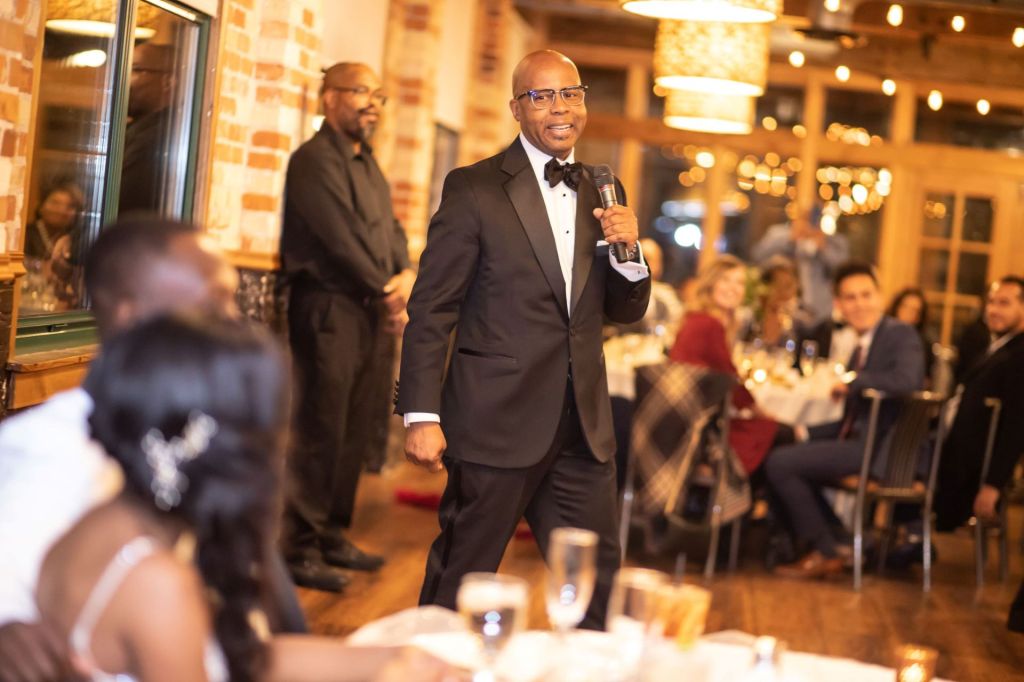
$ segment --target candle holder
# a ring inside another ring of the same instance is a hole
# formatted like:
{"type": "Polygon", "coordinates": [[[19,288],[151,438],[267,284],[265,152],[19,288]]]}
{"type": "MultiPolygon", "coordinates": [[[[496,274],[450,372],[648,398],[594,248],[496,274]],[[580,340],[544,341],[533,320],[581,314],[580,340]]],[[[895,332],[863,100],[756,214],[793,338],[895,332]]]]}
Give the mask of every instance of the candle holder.
{"type": "Polygon", "coordinates": [[[912,644],[908,644],[897,648],[896,653],[897,659],[896,682],[928,682],[933,680],[938,654],[934,648],[912,644]]]}

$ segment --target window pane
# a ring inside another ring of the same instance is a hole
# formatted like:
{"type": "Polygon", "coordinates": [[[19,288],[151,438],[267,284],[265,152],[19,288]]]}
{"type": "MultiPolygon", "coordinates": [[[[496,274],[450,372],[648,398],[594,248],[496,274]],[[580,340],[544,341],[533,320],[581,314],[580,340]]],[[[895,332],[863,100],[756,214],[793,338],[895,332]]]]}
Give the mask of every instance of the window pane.
{"type": "Polygon", "coordinates": [[[953,314],[953,326],[950,338],[952,340],[961,339],[964,329],[974,323],[979,317],[981,310],[981,302],[975,305],[956,305],[953,314]]]}
{"type": "Polygon", "coordinates": [[[949,251],[925,249],[921,251],[918,285],[926,291],[941,292],[945,290],[949,266],[949,251]]]}
{"type": "Polygon", "coordinates": [[[614,69],[589,66],[580,66],[579,70],[582,83],[588,86],[586,101],[588,112],[621,115],[625,113],[626,71],[619,69],[614,69]]]}
{"type": "Polygon", "coordinates": [[[847,90],[831,89],[826,91],[826,106],[824,124],[826,134],[832,139],[866,146],[874,142],[873,137],[885,139],[889,136],[892,107],[892,98],[879,94],[847,90]]]}
{"type": "Polygon", "coordinates": [[[705,170],[688,157],[695,157],[697,148],[691,145],[662,146],[645,146],[643,154],[643,171],[639,197],[636,203],[641,235],[654,238],[664,250],[665,259],[663,279],[675,285],[695,274],[700,250],[703,246],[701,233],[705,209],[705,181],[700,174],[705,170]]]}
{"type": "Polygon", "coordinates": [[[967,197],[965,202],[962,235],[963,241],[983,242],[987,243],[991,241],[993,218],[993,207],[991,199],[983,197],[967,197]]]}
{"type": "Polygon", "coordinates": [[[791,88],[775,86],[768,86],[762,96],[757,98],[756,107],[756,124],[771,129],[773,120],[778,128],[790,128],[795,125],[801,124],[804,104],[804,92],[802,88],[791,88]]]}
{"type": "Polygon", "coordinates": [[[954,194],[927,193],[923,209],[924,214],[923,231],[924,236],[947,238],[952,238],[953,216],[955,200],[954,194]]]}
{"type": "Polygon", "coordinates": [[[136,32],[131,67],[131,78],[128,94],[128,120],[126,128],[120,192],[119,211],[149,210],[173,217],[181,217],[183,211],[194,98],[199,26],[191,21],[140,1],[138,23],[140,30],[136,32]]]}
{"type": "Polygon", "coordinates": [[[961,294],[983,295],[986,288],[989,258],[988,254],[979,254],[962,252],[959,258],[956,291],[961,294]]]}
{"type": "Polygon", "coordinates": [[[939,111],[932,111],[922,98],[918,101],[915,128],[915,140],[921,142],[1000,150],[1024,150],[1024,113],[1021,109],[992,105],[989,113],[983,116],[978,112],[976,103],[958,102],[945,102],[939,111]]]}
{"type": "Polygon", "coordinates": [[[47,21],[43,39],[43,61],[38,93],[39,103],[29,200],[31,210],[24,241],[26,275],[22,279],[21,315],[29,315],[78,309],[82,303],[82,265],[84,254],[101,225],[110,114],[110,94],[113,70],[112,40],[117,10],[109,3],[106,12],[87,3],[72,4],[51,0],[46,5],[47,21]],[[91,31],[79,22],[94,21],[91,31]]]}

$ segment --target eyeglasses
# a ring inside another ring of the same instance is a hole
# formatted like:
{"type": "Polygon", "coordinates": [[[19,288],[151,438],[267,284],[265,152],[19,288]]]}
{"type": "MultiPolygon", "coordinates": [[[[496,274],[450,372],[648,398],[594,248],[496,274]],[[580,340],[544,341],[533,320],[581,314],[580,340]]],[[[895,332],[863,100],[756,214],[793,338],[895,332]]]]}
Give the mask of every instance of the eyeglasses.
{"type": "Polygon", "coordinates": [[[369,95],[369,99],[373,100],[381,106],[385,106],[389,97],[380,91],[371,92],[366,86],[351,87],[329,86],[325,90],[336,90],[346,92],[350,92],[360,97],[369,95]]]}
{"type": "Polygon", "coordinates": [[[534,107],[538,109],[548,109],[554,106],[556,95],[560,96],[563,102],[569,106],[578,106],[583,104],[588,86],[584,85],[566,87],[558,91],[551,89],[529,90],[513,98],[518,100],[524,97],[529,97],[534,107]]]}

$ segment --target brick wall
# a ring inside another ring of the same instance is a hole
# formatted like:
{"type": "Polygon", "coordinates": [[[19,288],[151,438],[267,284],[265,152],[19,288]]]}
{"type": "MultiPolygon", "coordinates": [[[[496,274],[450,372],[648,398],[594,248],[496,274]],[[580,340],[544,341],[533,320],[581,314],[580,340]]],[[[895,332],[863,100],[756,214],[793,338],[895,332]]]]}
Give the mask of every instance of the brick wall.
{"type": "Polygon", "coordinates": [[[0,0],[0,254],[16,250],[20,237],[26,181],[27,149],[32,107],[32,93],[34,81],[35,58],[39,36],[41,3],[37,0],[0,0]]]}
{"type": "Polygon", "coordinates": [[[321,66],[319,62],[322,0],[223,0],[216,74],[217,100],[213,136],[206,224],[225,249],[259,255],[277,253],[285,170],[289,154],[311,134],[311,117],[316,111],[321,66]]]}

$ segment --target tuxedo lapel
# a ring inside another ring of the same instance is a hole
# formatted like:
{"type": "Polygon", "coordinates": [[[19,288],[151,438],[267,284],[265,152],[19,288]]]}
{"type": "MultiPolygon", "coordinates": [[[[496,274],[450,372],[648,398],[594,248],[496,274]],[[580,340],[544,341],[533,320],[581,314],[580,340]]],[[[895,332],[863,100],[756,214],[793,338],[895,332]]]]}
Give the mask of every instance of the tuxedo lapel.
{"type": "Polygon", "coordinates": [[[557,249],[545,206],[535,175],[524,150],[517,139],[506,152],[502,165],[502,171],[511,176],[504,184],[505,191],[511,202],[529,241],[543,273],[559,304],[564,315],[568,318],[565,285],[558,259],[557,249]]]}
{"type": "Polygon", "coordinates": [[[571,312],[575,314],[579,300],[585,287],[593,263],[596,243],[602,236],[597,219],[593,215],[593,209],[601,205],[589,166],[584,166],[577,192],[577,203],[575,223],[574,255],[572,273],[571,312]]]}

